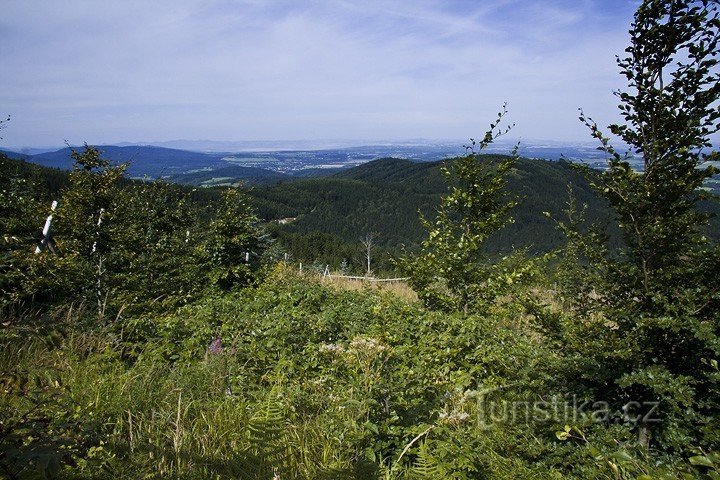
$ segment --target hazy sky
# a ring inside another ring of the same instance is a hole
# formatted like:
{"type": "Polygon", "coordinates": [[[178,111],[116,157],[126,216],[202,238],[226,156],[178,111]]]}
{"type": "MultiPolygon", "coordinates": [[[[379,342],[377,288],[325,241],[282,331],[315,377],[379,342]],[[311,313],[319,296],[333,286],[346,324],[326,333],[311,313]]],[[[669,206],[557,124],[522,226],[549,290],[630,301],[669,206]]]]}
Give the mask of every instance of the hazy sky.
{"type": "Polygon", "coordinates": [[[97,144],[125,141],[149,142],[184,138],[220,140],[465,138],[480,135],[504,101],[508,101],[509,119],[517,125],[513,136],[529,139],[588,140],[589,135],[576,119],[579,106],[603,125],[617,119],[616,100],[611,91],[625,87],[614,61],[627,45],[627,31],[638,2],[631,0],[479,0],[472,1],[380,0],[275,1],[269,0],[141,0],[0,0],[0,115],[13,115],[0,146],[40,146],[87,142],[97,144]]]}

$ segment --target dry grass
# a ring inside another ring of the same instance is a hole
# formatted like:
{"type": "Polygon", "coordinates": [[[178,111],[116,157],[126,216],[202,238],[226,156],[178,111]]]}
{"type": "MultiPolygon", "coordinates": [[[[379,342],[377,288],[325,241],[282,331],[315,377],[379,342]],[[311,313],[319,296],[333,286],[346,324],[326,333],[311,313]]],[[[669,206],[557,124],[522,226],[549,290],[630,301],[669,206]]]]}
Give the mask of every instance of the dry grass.
{"type": "Polygon", "coordinates": [[[370,280],[353,279],[333,277],[326,277],[319,280],[324,284],[330,285],[339,289],[355,291],[370,290],[389,293],[408,302],[414,302],[418,300],[418,296],[405,281],[381,282],[374,282],[370,280]]]}

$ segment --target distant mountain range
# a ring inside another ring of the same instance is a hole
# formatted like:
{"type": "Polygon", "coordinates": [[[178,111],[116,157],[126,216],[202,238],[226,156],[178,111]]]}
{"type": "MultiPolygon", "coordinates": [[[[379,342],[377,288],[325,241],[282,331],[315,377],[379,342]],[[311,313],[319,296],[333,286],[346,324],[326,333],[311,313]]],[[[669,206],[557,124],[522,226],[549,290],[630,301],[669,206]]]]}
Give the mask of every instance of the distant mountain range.
{"type": "MultiPolygon", "coordinates": [[[[200,184],[215,176],[231,177],[235,181],[243,180],[260,181],[277,181],[288,176],[270,170],[234,165],[222,160],[224,155],[195,152],[191,151],[148,146],[115,146],[106,145],[98,147],[104,157],[115,164],[128,164],[127,174],[131,177],[152,179],[165,178],[181,183],[200,184]],[[217,171],[217,175],[210,175],[209,171],[217,171]]],[[[32,155],[4,150],[0,151],[11,158],[24,160],[43,166],[65,170],[71,169],[73,165],[71,155],[73,148],[82,152],[82,148],[67,147],[56,151],[40,153],[32,155]]]]}
{"type": "MultiPolygon", "coordinates": [[[[98,147],[106,158],[115,164],[128,163],[128,176],[135,178],[156,179],[161,178],[180,183],[202,186],[230,185],[242,182],[256,184],[273,183],[299,177],[321,176],[334,173],[382,158],[396,158],[419,162],[435,161],[464,155],[465,150],[461,143],[433,143],[424,141],[330,148],[289,148],[291,147],[328,146],[314,142],[219,142],[178,140],[170,142],[161,142],[167,146],[145,145],[103,145],[98,147]],[[167,148],[172,145],[184,148],[167,148]],[[273,147],[276,149],[264,149],[260,147],[273,147]],[[197,151],[203,147],[207,151],[197,151]]],[[[542,144],[529,144],[521,146],[520,152],[524,157],[556,160],[563,157],[592,163],[602,163],[601,153],[591,146],[546,142],[542,144]]],[[[72,169],[71,148],[67,147],[53,151],[30,152],[3,151],[10,157],[54,168],[72,169]]],[[[513,146],[505,140],[489,147],[487,153],[508,153],[513,146]]],[[[83,147],[73,147],[79,151],[83,147]]]]}
{"type": "Polygon", "coordinates": [[[424,140],[412,140],[400,142],[380,141],[365,142],[354,140],[313,140],[253,141],[224,141],[202,140],[188,140],[180,139],[178,140],[151,142],[138,144],[127,142],[118,143],[117,146],[151,146],[205,152],[218,153],[239,152],[303,150],[308,151],[352,148],[369,145],[425,145],[435,143],[424,140]]]}

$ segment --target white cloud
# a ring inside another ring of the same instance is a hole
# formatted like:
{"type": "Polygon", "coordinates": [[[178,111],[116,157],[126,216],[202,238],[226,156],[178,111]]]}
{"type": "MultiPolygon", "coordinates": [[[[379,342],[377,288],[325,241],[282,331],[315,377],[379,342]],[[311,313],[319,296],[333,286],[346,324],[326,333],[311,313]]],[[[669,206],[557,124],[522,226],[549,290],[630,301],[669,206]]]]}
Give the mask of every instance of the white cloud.
{"type": "Polygon", "coordinates": [[[38,2],[5,0],[0,27],[0,52],[6,73],[0,78],[0,103],[14,118],[5,133],[5,145],[58,143],[64,138],[95,143],[183,138],[241,139],[466,137],[483,128],[504,101],[508,101],[517,133],[527,138],[575,139],[587,137],[575,118],[580,105],[600,120],[615,118],[611,89],[623,86],[614,64],[614,55],[623,51],[633,5],[628,1],[429,1],[355,1],[299,2],[229,1],[68,1],[38,2]]]}

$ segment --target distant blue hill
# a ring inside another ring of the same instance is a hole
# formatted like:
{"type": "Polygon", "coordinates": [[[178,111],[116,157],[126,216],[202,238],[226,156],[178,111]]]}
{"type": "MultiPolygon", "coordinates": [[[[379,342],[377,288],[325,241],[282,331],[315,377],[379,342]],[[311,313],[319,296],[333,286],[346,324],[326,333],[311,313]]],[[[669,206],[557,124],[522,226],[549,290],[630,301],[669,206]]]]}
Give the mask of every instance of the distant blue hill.
{"type": "Polygon", "coordinates": [[[26,160],[30,157],[29,156],[25,154],[16,152],[13,151],[0,149],[0,154],[4,154],[5,155],[9,158],[17,160],[26,160]]]}
{"type": "MultiPolygon", "coordinates": [[[[137,146],[97,146],[103,157],[116,164],[129,163],[128,176],[139,177],[146,176],[150,178],[170,177],[189,170],[207,167],[218,167],[226,165],[218,155],[157,147],[137,146]]],[[[73,164],[71,156],[72,149],[68,147],[57,151],[44,153],[31,156],[29,160],[35,163],[50,167],[64,169],[71,169],[73,164]]],[[[79,146],[76,150],[83,150],[79,146]]]]}
{"type": "MultiPolygon", "coordinates": [[[[114,164],[129,164],[127,172],[128,177],[154,179],[163,178],[178,183],[202,186],[232,185],[241,182],[249,184],[271,184],[294,178],[290,175],[265,168],[229,164],[224,158],[224,154],[206,153],[150,146],[105,146],[97,146],[101,153],[102,157],[114,164]]],[[[51,152],[19,157],[15,152],[10,152],[11,158],[24,159],[43,166],[67,170],[73,168],[72,150],[81,151],[82,147],[70,147],[51,152]]]]}

